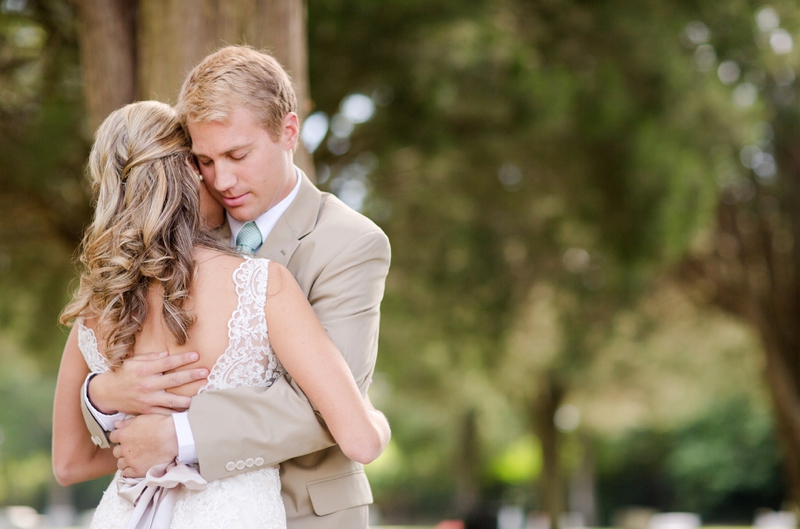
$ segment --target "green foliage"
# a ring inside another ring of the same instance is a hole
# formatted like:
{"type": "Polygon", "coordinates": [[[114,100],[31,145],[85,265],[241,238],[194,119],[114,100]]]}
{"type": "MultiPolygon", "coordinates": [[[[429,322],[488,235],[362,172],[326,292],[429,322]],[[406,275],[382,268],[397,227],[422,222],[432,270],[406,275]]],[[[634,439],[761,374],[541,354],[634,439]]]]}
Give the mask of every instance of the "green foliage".
{"type": "Polygon", "coordinates": [[[529,435],[518,440],[508,446],[506,450],[495,458],[492,465],[492,471],[493,477],[506,484],[514,485],[531,482],[536,479],[541,471],[542,461],[541,447],[537,439],[529,435]]]}
{"type": "Polygon", "coordinates": [[[782,491],[780,475],[780,454],[776,447],[772,417],[768,409],[754,409],[752,403],[740,400],[733,400],[713,409],[705,421],[694,423],[676,433],[675,447],[665,463],[676,484],[676,496],[681,505],[690,510],[715,513],[733,494],[780,497],[782,491]]]}
{"type": "Polygon", "coordinates": [[[37,2],[20,13],[0,12],[0,45],[1,59],[0,89],[5,94],[0,114],[0,329],[16,338],[51,372],[55,371],[64,339],[63,331],[57,327],[57,316],[67,299],[67,284],[75,275],[70,260],[90,213],[87,188],[84,183],[82,168],[89,148],[83,130],[83,113],[76,40],[70,6],[62,2],[37,2]]]}
{"type": "Polygon", "coordinates": [[[756,508],[779,508],[784,492],[781,483],[780,454],[775,443],[773,422],[768,409],[740,399],[734,399],[709,408],[705,416],[675,430],[641,430],[631,432],[601,445],[598,460],[598,488],[604,518],[609,522],[616,508],[635,505],[670,511],[687,511],[700,513],[705,523],[724,522],[749,523],[756,508]]]}
{"type": "Polygon", "coordinates": [[[0,362],[3,366],[0,376],[0,504],[16,504],[30,501],[43,493],[52,480],[50,457],[50,438],[53,396],[55,379],[51,376],[43,375],[37,364],[16,346],[12,337],[0,333],[0,362]]]}
{"type": "Polygon", "coordinates": [[[34,504],[41,509],[53,481],[50,459],[51,418],[55,376],[66,335],[57,323],[57,316],[66,302],[68,283],[75,277],[71,258],[90,210],[82,169],[89,145],[84,131],[80,73],[71,7],[66,1],[29,2],[23,12],[0,11],[0,363],[0,466],[0,504],[34,504]]]}
{"type": "Polygon", "coordinates": [[[345,1],[309,3],[312,90],[318,109],[334,115],[340,100],[352,91],[378,95],[390,88],[392,103],[379,109],[374,120],[357,128],[346,154],[318,151],[316,157],[331,189],[339,188],[366,151],[378,159],[369,176],[370,198],[363,209],[383,226],[393,244],[393,266],[386,292],[379,367],[396,390],[389,407],[404,454],[424,453],[433,438],[439,447],[441,473],[447,473],[458,452],[459,419],[472,410],[481,412],[480,430],[485,447],[500,447],[486,419],[504,397],[531,399],[545,373],[567,388],[590,375],[593,356],[610,333],[614,316],[644,293],[656,273],[677,262],[713,217],[718,194],[713,147],[748,116],[739,116],[716,79],[694,69],[691,50],[681,42],[683,31],[697,14],[692,5],[653,1],[524,3],[518,2],[473,3],[456,11],[450,2],[427,3],[434,15],[429,17],[407,2],[382,2],[380,7],[345,1]],[[507,354],[509,334],[532,323],[524,314],[536,300],[536,284],[546,284],[554,293],[550,310],[560,343],[542,345],[534,332],[507,354]],[[547,362],[535,355],[550,345],[553,352],[547,362]]]}

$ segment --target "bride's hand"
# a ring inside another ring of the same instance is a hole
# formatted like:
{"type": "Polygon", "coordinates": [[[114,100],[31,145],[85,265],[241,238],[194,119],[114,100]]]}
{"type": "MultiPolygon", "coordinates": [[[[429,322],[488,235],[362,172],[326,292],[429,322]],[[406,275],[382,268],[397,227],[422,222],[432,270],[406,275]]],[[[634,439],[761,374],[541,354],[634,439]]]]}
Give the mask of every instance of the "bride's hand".
{"type": "Polygon", "coordinates": [[[192,398],[173,394],[166,390],[208,377],[208,370],[204,368],[174,371],[164,375],[164,372],[178,368],[196,361],[200,357],[195,351],[180,354],[168,356],[164,353],[152,353],[127,359],[119,368],[98,375],[92,378],[88,387],[89,399],[94,407],[102,413],[111,415],[118,412],[137,415],[151,413],[167,414],[188,409],[192,398]]]}

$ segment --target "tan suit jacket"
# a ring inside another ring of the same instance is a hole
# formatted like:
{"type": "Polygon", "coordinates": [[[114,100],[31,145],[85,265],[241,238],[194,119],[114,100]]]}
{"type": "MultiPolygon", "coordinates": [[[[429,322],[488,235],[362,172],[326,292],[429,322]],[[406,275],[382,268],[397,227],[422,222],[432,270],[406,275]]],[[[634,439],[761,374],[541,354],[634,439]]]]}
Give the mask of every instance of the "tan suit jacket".
{"type": "MultiPolygon", "coordinates": [[[[336,445],[314,408],[296,384],[286,375],[268,389],[250,387],[204,393],[194,397],[189,413],[189,420],[195,439],[201,475],[209,481],[251,470],[257,465],[281,465],[282,491],[289,529],[368,528],[368,504],[372,503],[371,490],[362,466],[346,457],[336,445]]],[[[257,254],[283,264],[290,270],[307,296],[322,324],[346,360],[363,394],[368,390],[376,361],[379,325],[379,310],[390,260],[390,247],[387,237],[374,223],[348,207],[331,194],[321,192],[301,173],[302,182],[297,196],[279,220],[257,254]]],[[[84,414],[91,434],[106,440],[105,434],[86,409],[84,414]]]]}

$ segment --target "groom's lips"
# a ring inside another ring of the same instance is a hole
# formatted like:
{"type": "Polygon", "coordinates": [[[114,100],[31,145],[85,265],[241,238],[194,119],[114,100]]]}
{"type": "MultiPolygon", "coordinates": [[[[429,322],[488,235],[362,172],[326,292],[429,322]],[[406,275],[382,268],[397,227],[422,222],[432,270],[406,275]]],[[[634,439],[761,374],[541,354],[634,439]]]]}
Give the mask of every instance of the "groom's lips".
{"type": "Polygon", "coordinates": [[[247,193],[234,197],[228,197],[222,196],[223,205],[227,207],[235,207],[239,206],[243,204],[248,194],[247,193]]]}

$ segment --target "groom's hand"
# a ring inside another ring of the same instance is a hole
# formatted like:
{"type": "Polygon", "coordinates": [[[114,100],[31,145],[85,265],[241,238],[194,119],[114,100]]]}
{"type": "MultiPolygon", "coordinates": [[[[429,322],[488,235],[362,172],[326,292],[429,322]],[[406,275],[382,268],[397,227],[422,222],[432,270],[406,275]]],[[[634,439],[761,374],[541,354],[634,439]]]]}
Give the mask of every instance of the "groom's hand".
{"type": "Polygon", "coordinates": [[[119,412],[137,415],[151,413],[167,413],[188,409],[192,398],[171,393],[165,390],[208,377],[208,369],[190,369],[165,373],[196,361],[200,357],[195,351],[169,356],[165,353],[152,353],[129,358],[119,368],[94,376],[89,382],[88,393],[90,402],[100,412],[110,415],[119,412]]]}
{"type": "Polygon", "coordinates": [[[117,458],[118,466],[124,477],[144,477],[149,469],[158,464],[167,463],[175,459],[178,455],[178,443],[173,420],[170,415],[149,414],[122,421],[116,422],[116,429],[108,436],[112,442],[118,443],[113,450],[113,455],[117,458]]]}

